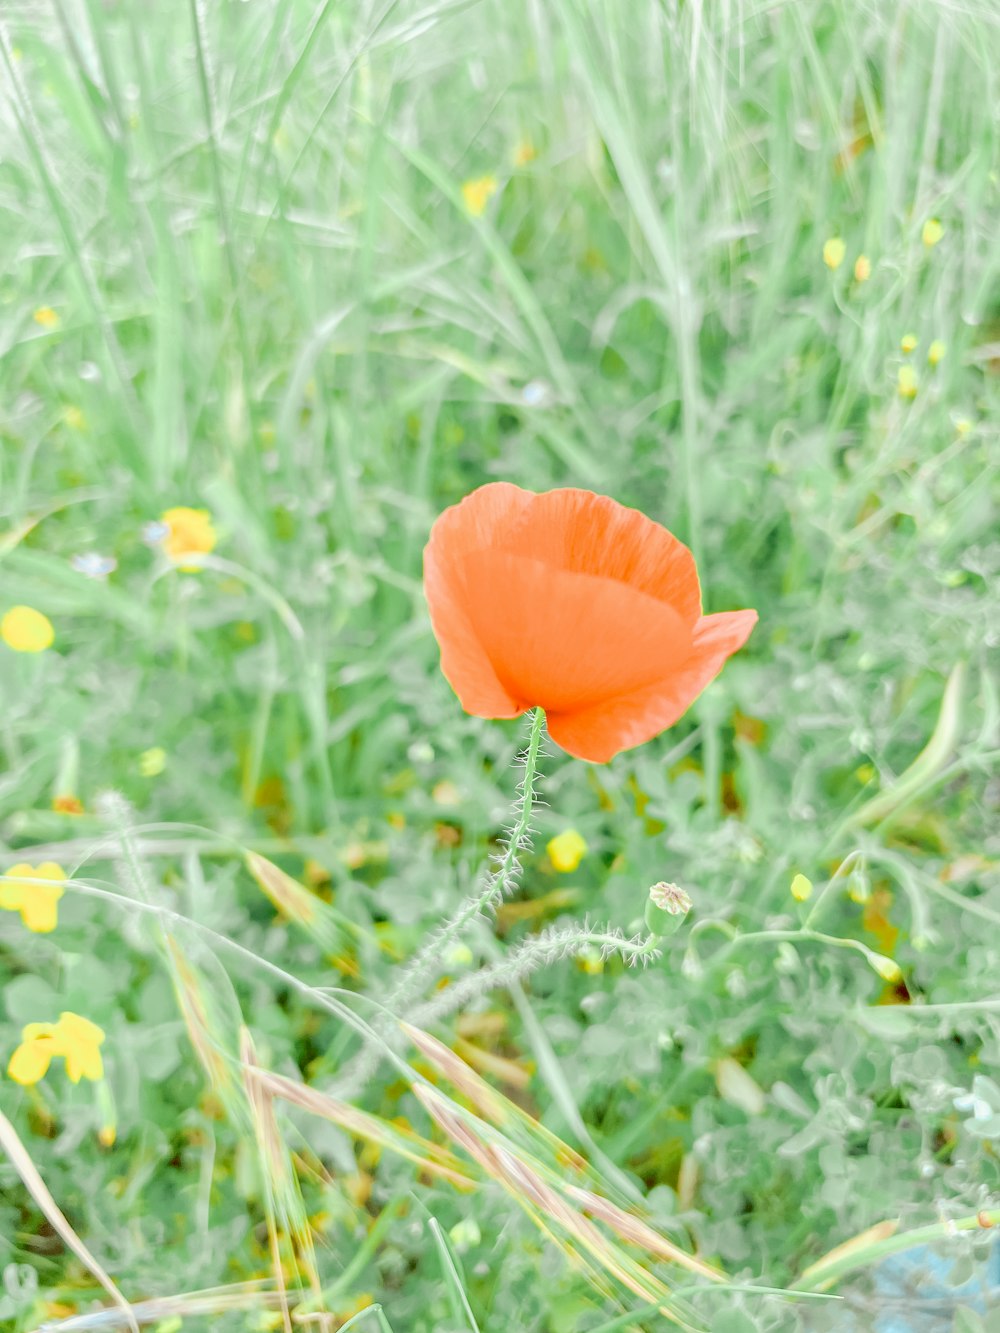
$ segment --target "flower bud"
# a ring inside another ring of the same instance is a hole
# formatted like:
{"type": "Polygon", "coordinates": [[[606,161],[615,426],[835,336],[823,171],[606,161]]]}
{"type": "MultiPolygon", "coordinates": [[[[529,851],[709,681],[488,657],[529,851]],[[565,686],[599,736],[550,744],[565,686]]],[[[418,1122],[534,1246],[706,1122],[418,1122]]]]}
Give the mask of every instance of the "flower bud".
{"type": "Polygon", "coordinates": [[[902,968],[892,959],[881,954],[872,953],[868,955],[868,963],[886,982],[897,982],[903,978],[902,968]]]}
{"type": "Polygon", "coordinates": [[[692,907],[692,900],[685,890],[676,885],[664,882],[659,882],[650,888],[645,908],[645,922],[650,932],[660,937],[668,937],[675,933],[692,907]]]}
{"type": "Polygon", "coordinates": [[[791,881],[790,890],[792,896],[797,902],[804,903],[812,896],[813,890],[813,883],[804,875],[798,872],[791,881]]]}

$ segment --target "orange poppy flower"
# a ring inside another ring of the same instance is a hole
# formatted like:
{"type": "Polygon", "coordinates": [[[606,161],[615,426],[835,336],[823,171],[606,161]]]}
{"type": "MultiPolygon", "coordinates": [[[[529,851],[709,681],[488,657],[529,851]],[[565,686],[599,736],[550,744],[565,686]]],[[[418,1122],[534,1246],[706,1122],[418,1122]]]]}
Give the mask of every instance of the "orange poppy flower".
{"type": "Polygon", "coordinates": [[[668,531],[639,512],[582,489],[562,489],[536,494],[507,483],[486,484],[437,517],[424,553],[425,589],[444,674],[467,712],[483,717],[511,718],[537,706],[545,709],[550,736],[572,756],[604,763],[621,750],[637,746],[672,725],[745,642],[758,618],[752,609],[702,616],[699,580],[692,553],[668,531]]]}

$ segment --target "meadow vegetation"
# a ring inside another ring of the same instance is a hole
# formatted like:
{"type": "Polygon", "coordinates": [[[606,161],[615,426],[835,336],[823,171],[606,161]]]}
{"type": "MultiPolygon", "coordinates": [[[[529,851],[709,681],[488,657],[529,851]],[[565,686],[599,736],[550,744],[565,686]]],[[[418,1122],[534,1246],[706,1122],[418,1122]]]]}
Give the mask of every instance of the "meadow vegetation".
{"type": "Polygon", "coordinates": [[[1000,695],[998,691],[1000,17],[990,0],[725,0],[247,0],[11,0],[0,16],[0,868],[0,1164],[0,1326],[28,1330],[348,1328],[368,1332],[881,1329],[879,1310],[903,1309],[915,1329],[988,1329],[990,1240],[1000,1217],[1000,695]],[[441,674],[422,590],[422,551],[435,515],[487,480],[590,488],[645,511],[696,553],[708,612],[754,606],[761,618],[748,644],[675,728],[602,766],[567,757],[531,721],[468,717],[441,674]],[[944,1256],[954,1298],[886,1288],[881,1259],[944,1256]],[[651,938],[645,920],[649,888],[665,881],[688,893],[691,912],[651,938]]]}

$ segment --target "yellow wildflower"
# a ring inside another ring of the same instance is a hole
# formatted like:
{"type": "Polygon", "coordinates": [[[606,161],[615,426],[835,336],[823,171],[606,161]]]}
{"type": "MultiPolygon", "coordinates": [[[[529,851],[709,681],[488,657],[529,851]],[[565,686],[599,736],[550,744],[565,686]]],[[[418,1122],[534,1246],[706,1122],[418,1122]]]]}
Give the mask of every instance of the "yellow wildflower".
{"type": "Polygon", "coordinates": [[[104,1031],[94,1023],[70,1011],[63,1011],[57,1023],[32,1023],[23,1027],[21,1043],[14,1052],[8,1064],[8,1074],[15,1081],[23,1085],[35,1084],[44,1077],[54,1056],[64,1058],[67,1075],[72,1083],[78,1083],[82,1077],[98,1082],[103,1076],[103,1063],[99,1048],[105,1037],[104,1031]]]}
{"type": "Polygon", "coordinates": [[[954,426],[955,425],[956,434],[961,437],[967,436],[973,430],[973,423],[969,418],[963,417],[955,418],[954,426]]]}
{"type": "Polygon", "coordinates": [[[84,413],[80,407],[73,405],[67,405],[63,411],[63,419],[66,425],[71,429],[79,431],[83,431],[86,427],[86,418],[84,413]]]}
{"type": "Polygon", "coordinates": [[[14,651],[35,653],[44,651],[52,645],[55,636],[52,624],[44,614],[28,606],[15,606],[8,611],[0,621],[0,637],[14,651]]]}
{"type": "Polygon", "coordinates": [[[921,238],[924,245],[929,248],[935,246],[942,238],[944,234],[944,230],[940,222],[934,218],[930,218],[924,224],[922,229],[921,238]]]}
{"type": "Polygon", "coordinates": [[[792,896],[797,902],[804,903],[812,896],[813,890],[813,883],[804,875],[798,872],[793,878],[791,882],[790,891],[792,896]]]}
{"type": "Polygon", "coordinates": [[[918,337],[912,333],[908,333],[903,336],[900,344],[902,352],[907,355],[913,352],[916,348],[918,344],[918,337]]]}
{"type": "Polygon", "coordinates": [[[535,148],[530,138],[524,136],[515,146],[512,157],[514,166],[521,166],[526,165],[535,160],[537,153],[535,148]]]}
{"type": "Polygon", "coordinates": [[[854,276],[857,283],[865,283],[870,277],[872,267],[869,259],[866,255],[862,254],[857,257],[854,268],[854,276]]]}
{"type": "Polygon", "coordinates": [[[57,924],[57,904],[64,892],[62,885],[66,878],[64,870],[55,862],[45,862],[35,867],[27,863],[19,863],[9,868],[0,882],[0,909],[19,911],[24,925],[34,933],[49,933],[57,924]],[[39,880],[45,883],[25,883],[24,880],[39,880]],[[13,882],[20,879],[21,883],[13,882]]]}
{"type": "Polygon", "coordinates": [[[148,778],[156,777],[163,772],[166,766],[167,760],[166,752],[162,747],[154,746],[141,753],[139,757],[139,769],[142,776],[148,778]]]}
{"type": "Polygon", "coordinates": [[[434,803],[446,807],[454,807],[459,805],[461,801],[461,795],[456,785],[448,779],[443,779],[434,786],[431,793],[434,803]]]}
{"type": "Polygon", "coordinates": [[[918,380],[914,369],[909,365],[901,365],[898,370],[897,389],[900,396],[907,399],[912,399],[916,396],[918,389],[918,380]]]}
{"type": "Polygon", "coordinates": [[[59,316],[55,310],[48,306],[44,306],[35,310],[33,317],[36,324],[45,329],[50,330],[58,327],[61,321],[59,316]]]}
{"type": "Polygon", "coordinates": [[[845,241],[838,237],[832,237],[826,241],[823,247],[823,262],[832,270],[836,270],[843,262],[846,251],[845,241]]]}
{"type": "Polygon", "coordinates": [[[61,793],[54,796],[51,804],[53,811],[70,815],[79,815],[84,813],[83,803],[77,795],[70,793],[61,793]]]}
{"type": "Polygon", "coordinates": [[[588,845],[580,833],[573,829],[568,829],[554,837],[547,843],[546,850],[551,863],[556,870],[562,873],[571,873],[577,869],[588,849],[588,845]]]}
{"type": "Polygon", "coordinates": [[[207,510],[181,506],[168,509],[161,516],[161,520],[168,528],[162,544],[167,557],[183,571],[188,572],[196,571],[201,566],[184,561],[186,556],[209,553],[215,548],[217,538],[211,515],[207,510]]]}
{"type": "Polygon", "coordinates": [[[461,188],[462,197],[468,212],[476,217],[482,216],[490,200],[496,192],[498,187],[496,179],[493,175],[487,175],[466,181],[461,188]]]}
{"type": "Polygon", "coordinates": [[[945,357],[947,349],[946,345],[942,340],[934,339],[928,349],[927,359],[930,365],[935,366],[945,357]]]}

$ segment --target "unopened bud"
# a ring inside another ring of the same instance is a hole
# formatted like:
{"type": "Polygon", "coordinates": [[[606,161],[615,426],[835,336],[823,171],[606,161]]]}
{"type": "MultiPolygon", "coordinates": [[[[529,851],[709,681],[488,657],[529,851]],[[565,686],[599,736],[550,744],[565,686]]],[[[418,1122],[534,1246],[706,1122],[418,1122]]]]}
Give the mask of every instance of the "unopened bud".
{"type": "Polygon", "coordinates": [[[902,969],[894,960],[884,955],[873,953],[868,955],[869,964],[886,982],[897,982],[903,978],[902,969]]]}
{"type": "Polygon", "coordinates": [[[812,896],[813,890],[813,883],[804,875],[798,872],[791,881],[790,890],[792,896],[797,902],[804,903],[812,896]]]}
{"type": "Polygon", "coordinates": [[[664,882],[659,882],[650,888],[645,908],[645,921],[650,932],[660,937],[668,937],[677,931],[692,906],[692,900],[685,890],[676,885],[664,882]]]}
{"type": "Polygon", "coordinates": [[[867,903],[871,895],[870,884],[865,870],[860,866],[856,866],[851,872],[847,885],[847,893],[851,900],[859,904],[867,903]]]}

